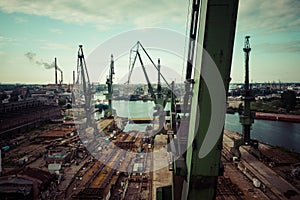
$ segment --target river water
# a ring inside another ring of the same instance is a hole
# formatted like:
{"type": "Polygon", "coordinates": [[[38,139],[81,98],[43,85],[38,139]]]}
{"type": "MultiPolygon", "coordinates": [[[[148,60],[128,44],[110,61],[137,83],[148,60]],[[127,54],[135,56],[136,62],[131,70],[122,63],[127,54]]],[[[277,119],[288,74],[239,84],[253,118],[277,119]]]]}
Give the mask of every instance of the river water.
{"type": "MultiPolygon", "coordinates": [[[[285,148],[300,153],[300,123],[293,123],[276,121],[262,120],[256,120],[252,126],[251,134],[251,138],[256,139],[264,143],[285,148]]],[[[128,117],[132,118],[143,117],[152,117],[154,103],[149,101],[148,102],[138,101],[113,101],[113,108],[116,109],[117,115],[121,117],[128,117]]],[[[239,116],[236,112],[236,114],[226,114],[225,129],[241,133],[243,128],[239,122],[239,116]]],[[[145,130],[145,124],[128,124],[123,131],[134,130],[138,130],[142,131],[145,130]]],[[[96,117],[99,118],[100,114],[96,117]]]]}
{"type": "MultiPolygon", "coordinates": [[[[300,123],[283,122],[279,121],[261,120],[256,120],[252,126],[251,137],[260,141],[267,144],[283,147],[290,150],[300,153],[300,123]]],[[[236,114],[226,114],[225,129],[242,133],[242,127],[239,121],[239,116],[236,112],[236,114]]]]}

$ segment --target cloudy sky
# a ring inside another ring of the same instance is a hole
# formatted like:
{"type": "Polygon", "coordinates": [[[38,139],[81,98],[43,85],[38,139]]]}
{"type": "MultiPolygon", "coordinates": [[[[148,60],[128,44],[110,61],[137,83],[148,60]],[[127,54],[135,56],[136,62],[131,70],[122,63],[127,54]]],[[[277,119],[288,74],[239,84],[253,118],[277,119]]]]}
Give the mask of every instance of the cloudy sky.
{"type": "MultiPolygon", "coordinates": [[[[127,31],[149,27],[154,27],[168,29],[184,35],[186,34],[187,17],[190,3],[186,0],[177,0],[143,1],[131,0],[111,1],[107,0],[71,1],[64,0],[38,1],[12,0],[8,1],[0,1],[0,83],[53,83],[54,79],[52,64],[54,57],[57,57],[59,66],[64,72],[64,79],[67,83],[72,82],[72,71],[76,69],[78,44],[83,44],[86,57],[90,55],[98,46],[110,39],[127,31]]],[[[232,82],[243,82],[244,58],[242,49],[245,35],[251,35],[250,43],[252,48],[250,60],[251,74],[250,79],[254,82],[280,81],[285,82],[300,82],[300,70],[299,66],[300,60],[300,0],[240,0],[231,75],[233,79],[232,82]]],[[[116,60],[116,66],[124,66],[124,70],[128,68],[128,56],[123,54],[123,58],[116,60]]],[[[182,67],[184,62],[176,60],[165,54],[165,60],[170,59],[169,64],[176,61],[182,67]]],[[[108,59],[102,61],[103,69],[109,65],[110,55],[102,55],[108,59]]],[[[153,52],[154,57],[159,53],[153,52]]],[[[182,74],[181,68],[177,73],[182,74]]]]}

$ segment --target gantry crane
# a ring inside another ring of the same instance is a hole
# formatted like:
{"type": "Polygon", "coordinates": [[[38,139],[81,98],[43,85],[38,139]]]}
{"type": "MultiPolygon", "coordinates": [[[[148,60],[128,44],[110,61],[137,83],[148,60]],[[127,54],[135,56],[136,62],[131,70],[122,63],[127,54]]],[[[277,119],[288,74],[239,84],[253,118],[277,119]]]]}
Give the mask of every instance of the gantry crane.
{"type": "Polygon", "coordinates": [[[161,83],[160,78],[162,78],[170,91],[171,90],[173,89],[161,72],[161,69],[160,60],[158,57],[158,64],[155,64],[149,54],[140,42],[139,41],[131,48],[130,53],[130,59],[129,70],[128,81],[125,83],[129,84],[137,58],[139,59],[142,68],[147,84],[151,97],[152,97],[155,104],[161,105],[165,108],[166,101],[163,97],[161,89],[161,83]],[[157,95],[155,95],[154,90],[147,74],[146,69],[142,60],[141,54],[140,53],[140,49],[141,49],[154,67],[157,70],[158,74],[157,91],[157,95]]]}
{"type": "MultiPolygon", "coordinates": [[[[170,99],[171,107],[171,114],[175,115],[174,109],[175,105],[174,84],[174,82],[170,85],[166,80],[161,71],[160,59],[158,59],[158,64],[156,65],[146,50],[140,42],[139,41],[131,48],[130,53],[130,59],[129,72],[128,79],[127,83],[129,84],[130,83],[130,79],[137,59],[139,60],[144,74],[151,97],[153,100],[155,104],[154,110],[155,108],[156,112],[152,115],[157,116],[158,116],[159,120],[159,131],[157,132],[164,132],[162,129],[164,124],[165,118],[164,120],[165,117],[163,113],[166,105],[169,99],[170,99]],[[150,81],[145,67],[140,53],[139,50],[141,49],[143,53],[144,52],[147,57],[158,72],[157,87],[157,94],[154,93],[154,89],[150,81]],[[162,78],[166,84],[168,88],[169,92],[164,96],[162,95],[160,78],[162,78]],[[135,53],[133,58],[133,53],[135,53]],[[133,61],[130,60],[133,59],[133,61]]],[[[171,123],[171,127],[175,129],[175,125],[171,123]]],[[[172,115],[173,122],[175,122],[174,116],[173,117],[172,115]]]]}

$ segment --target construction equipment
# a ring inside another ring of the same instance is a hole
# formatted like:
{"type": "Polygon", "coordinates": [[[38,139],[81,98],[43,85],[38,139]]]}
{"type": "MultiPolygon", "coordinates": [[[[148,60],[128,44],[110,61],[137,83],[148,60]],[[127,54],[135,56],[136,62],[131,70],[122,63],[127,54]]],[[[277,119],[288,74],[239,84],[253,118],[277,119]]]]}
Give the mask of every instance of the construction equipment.
{"type": "Polygon", "coordinates": [[[145,78],[147,83],[148,89],[153,100],[156,105],[160,105],[164,108],[167,102],[167,97],[163,98],[163,96],[161,90],[161,85],[160,78],[162,78],[170,91],[171,87],[169,83],[168,83],[163,75],[160,70],[161,69],[160,60],[159,58],[158,60],[158,64],[156,65],[146,50],[140,42],[139,41],[131,48],[130,53],[130,59],[129,70],[128,81],[125,83],[129,84],[137,58],[139,59],[145,78]],[[154,92],[154,88],[153,88],[146,71],[141,55],[139,51],[141,49],[150,61],[153,66],[154,66],[158,73],[157,96],[154,92]],[[134,56],[131,54],[135,53],[134,56]]]}
{"type": "Polygon", "coordinates": [[[109,75],[107,79],[106,83],[108,87],[108,93],[104,95],[106,95],[106,99],[108,99],[109,104],[108,109],[105,110],[105,117],[111,117],[113,114],[112,102],[113,86],[113,75],[115,74],[114,69],[114,62],[113,55],[111,55],[111,61],[109,75]]]}
{"type": "Polygon", "coordinates": [[[255,100],[254,96],[252,95],[251,90],[249,83],[249,55],[251,50],[249,40],[250,36],[246,36],[243,50],[245,54],[245,75],[244,94],[244,98],[243,96],[244,104],[244,110],[242,114],[240,116],[240,123],[242,124],[243,128],[242,134],[242,138],[234,141],[234,145],[231,150],[234,155],[239,158],[240,158],[241,154],[239,150],[239,147],[243,145],[247,145],[251,146],[251,150],[260,158],[260,154],[258,148],[258,141],[250,138],[251,125],[254,123],[254,117],[255,113],[251,111],[250,107],[250,103],[255,100]]]}
{"type": "MultiPolygon", "coordinates": [[[[217,178],[222,172],[222,165],[220,162],[223,130],[216,134],[218,136],[214,144],[211,148],[206,148],[209,152],[203,155],[201,153],[202,147],[209,136],[207,132],[213,115],[210,91],[207,84],[201,76],[205,72],[209,71],[211,66],[207,65],[207,60],[205,57],[205,49],[216,65],[221,77],[226,93],[229,86],[232,55],[238,5],[238,0],[194,0],[192,5],[189,48],[188,51],[188,59],[185,84],[184,109],[188,129],[181,132],[188,132],[187,137],[177,141],[178,147],[186,145],[187,151],[180,157],[174,162],[173,183],[172,189],[173,193],[172,197],[165,195],[162,199],[215,199],[216,194],[217,178]],[[200,116],[198,113],[198,106],[200,111],[200,116]],[[194,78],[191,77],[194,73],[194,78]]],[[[225,105],[226,99],[217,100],[224,103],[224,107],[218,107],[219,116],[224,122],[225,114],[225,105]]],[[[170,194],[169,187],[164,187],[162,194],[170,194]]]]}
{"type": "Polygon", "coordinates": [[[155,133],[152,133],[155,138],[156,133],[165,133],[167,132],[163,128],[165,120],[164,109],[168,101],[169,102],[171,103],[171,108],[173,108],[173,110],[171,110],[172,116],[172,120],[173,118],[171,125],[172,129],[175,128],[175,112],[174,110],[175,106],[174,83],[173,81],[170,87],[170,85],[166,80],[164,76],[161,74],[161,70],[160,59],[158,59],[158,64],[156,65],[151,58],[148,53],[140,42],[139,41],[131,48],[130,53],[130,59],[129,72],[128,79],[127,83],[130,84],[130,80],[136,61],[137,57],[139,60],[148,86],[148,90],[150,93],[151,97],[155,104],[154,110],[157,110],[153,114],[154,117],[158,117],[159,127],[158,129],[153,130],[155,133]],[[147,57],[158,72],[157,92],[155,95],[154,90],[150,81],[145,67],[140,53],[139,50],[141,49],[143,53],[144,52],[147,57]],[[161,76],[168,88],[168,90],[167,94],[163,95],[162,92],[161,84],[160,80],[161,76]],[[132,53],[136,53],[135,54],[133,58],[132,53]],[[130,60],[133,59],[133,61],[130,60]]]}
{"type": "Polygon", "coordinates": [[[91,127],[92,125],[92,115],[93,109],[91,105],[92,101],[92,90],[85,60],[83,50],[83,46],[81,45],[79,45],[78,55],[77,64],[77,78],[76,85],[80,87],[82,87],[82,94],[81,92],[79,93],[80,97],[83,95],[84,99],[84,103],[83,105],[85,113],[86,123],[86,127],[91,127]]]}

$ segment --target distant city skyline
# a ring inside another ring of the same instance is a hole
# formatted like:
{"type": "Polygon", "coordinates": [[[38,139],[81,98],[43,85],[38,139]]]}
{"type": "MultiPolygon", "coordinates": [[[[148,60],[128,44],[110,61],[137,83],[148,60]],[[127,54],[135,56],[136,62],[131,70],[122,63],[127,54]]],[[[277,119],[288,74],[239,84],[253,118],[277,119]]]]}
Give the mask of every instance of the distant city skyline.
{"type": "MultiPolygon", "coordinates": [[[[100,44],[114,36],[127,31],[148,27],[155,27],[173,30],[184,35],[190,31],[185,28],[190,24],[187,20],[189,16],[188,8],[192,1],[142,1],[137,2],[132,0],[118,1],[89,1],[85,2],[63,1],[52,1],[51,3],[42,1],[31,2],[18,0],[0,2],[0,20],[1,24],[0,37],[0,83],[54,83],[54,73],[51,64],[57,56],[58,65],[64,72],[64,83],[72,83],[72,71],[76,70],[78,45],[83,44],[86,57],[100,44]]],[[[256,0],[240,0],[238,14],[231,73],[232,83],[240,83],[244,81],[244,54],[242,50],[245,36],[250,35],[250,42],[252,50],[250,54],[250,81],[255,82],[300,82],[300,70],[299,66],[300,60],[300,0],[268,0],[264,1],[256,0]]],[[[128,57],[119,60],[116,64],[128,70],[128,57]]],[[[108,67],[111,55],[107,55],[107,60],[103,62],[104,67],[108,67]]],[[[181,75],[183,65],[182,61],[178,65],[181,75]]]]}

